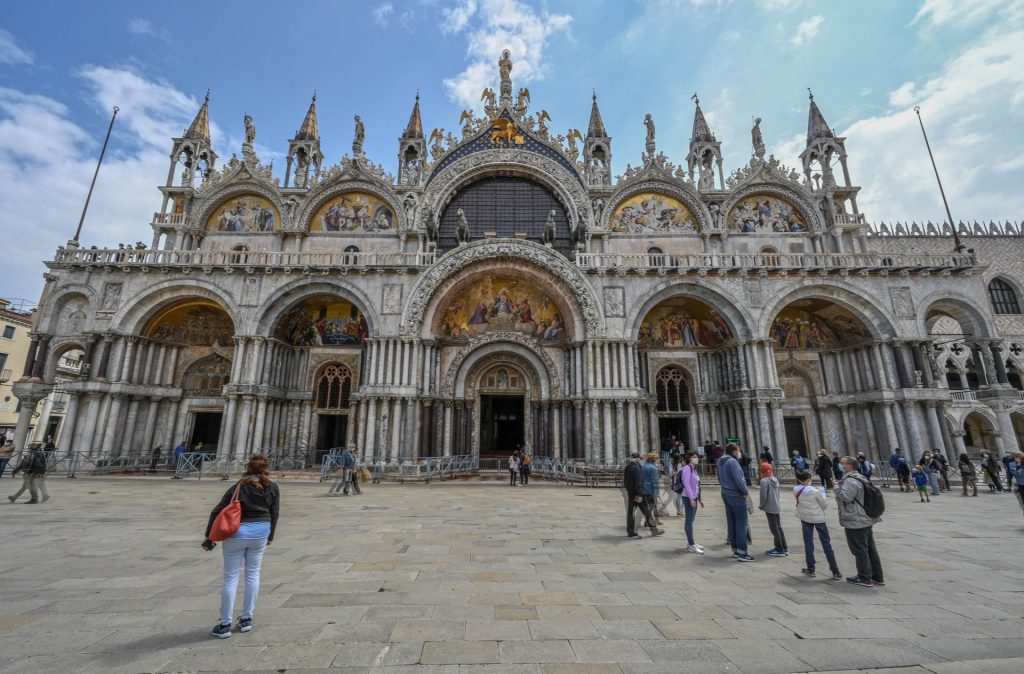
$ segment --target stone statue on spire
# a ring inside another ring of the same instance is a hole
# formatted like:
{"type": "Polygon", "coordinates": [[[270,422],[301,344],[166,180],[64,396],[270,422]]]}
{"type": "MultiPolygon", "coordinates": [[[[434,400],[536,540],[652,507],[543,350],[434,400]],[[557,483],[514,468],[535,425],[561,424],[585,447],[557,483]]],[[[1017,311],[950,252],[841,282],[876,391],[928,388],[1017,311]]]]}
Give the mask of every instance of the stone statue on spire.
{"type": "Polygon", "coordinates": [[[359,115],[355,115],[354,120],[355,126],[354,137],[352,145],[352,150],[354,155],[359,156],[363,154],[363,146],[365,135],[365,131],[364,126],[359,115]]]}
{"type": "Polygon", "coordinates": [[[760,128],[761,118],[755,118],[753,127],[751,131],[752,143],[755,156],[759,159],[763,159],[766,151],[760,128]]]}
{"type": "Polygon", "coordinates": [[[512,83],[510,75],[512,68],[512,62],[510,56],[510,51],[507,49],[502,52],[501,57],[498,62],[498,66],[500,79],[500,105],[510,105],[512,98],[512,83]]]}
{"type": "Polygon", "coordinates": [[[655,139],[655,124],[651,115],[649,113],[645,115],[644,122],[646,129],[646,139],[645,148],[647,153],[650,157],[654,156],[656,148],[655,139]]]}

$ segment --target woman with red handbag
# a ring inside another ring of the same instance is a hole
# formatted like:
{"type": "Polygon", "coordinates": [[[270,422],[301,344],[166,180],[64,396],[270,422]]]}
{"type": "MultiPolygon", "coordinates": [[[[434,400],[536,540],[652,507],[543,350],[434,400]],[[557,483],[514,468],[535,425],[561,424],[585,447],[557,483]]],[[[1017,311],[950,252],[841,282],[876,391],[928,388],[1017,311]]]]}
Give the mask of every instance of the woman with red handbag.
{"type": "Polygon", "coordinates": [[[271,481],[268,471],[268,461],[264,455],[254,455],[247,464],[245,473],[238,483],[227,490],[218,505],[212,510],[202,547],[209,552],[216,546],[215,540],[223,540],[224,571],[221,598],[220,621],[211,631],[212,636],[228,639],[231,635],[235,597],[243,563],[246,571],[246,583],[243,609],[238,619],[239,632],[249,632],[252,628],[252,618],[259,590],[261,562],[265,550],[273,541],[279,513],[280,499],[278,486],[271,481]]]}

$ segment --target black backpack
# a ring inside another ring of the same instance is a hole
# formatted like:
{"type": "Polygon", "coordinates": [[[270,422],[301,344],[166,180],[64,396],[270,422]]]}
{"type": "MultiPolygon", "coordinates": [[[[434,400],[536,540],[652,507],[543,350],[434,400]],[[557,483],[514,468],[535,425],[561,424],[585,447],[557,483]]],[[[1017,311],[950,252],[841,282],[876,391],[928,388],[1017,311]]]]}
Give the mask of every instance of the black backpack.
{"type": "Polygon", "coordinates": [[[873,519],[878,519],[885,513],[885,505],[884,498],[879,488],[866,479],[855,478],[862,484],[864,493],[863,496],[863,503],[855,500],[855,502],[862,506],[867,516],[873,519]]]}

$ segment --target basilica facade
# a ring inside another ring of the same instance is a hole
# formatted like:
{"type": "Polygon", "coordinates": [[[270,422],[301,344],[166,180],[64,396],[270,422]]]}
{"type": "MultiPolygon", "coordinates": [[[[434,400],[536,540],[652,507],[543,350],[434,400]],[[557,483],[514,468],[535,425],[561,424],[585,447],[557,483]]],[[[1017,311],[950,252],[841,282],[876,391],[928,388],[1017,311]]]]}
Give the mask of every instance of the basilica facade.
{"type": "Polygon", "coordinates": [[[587,126],[557,133],[548,114],[512,83],[513,62],[506,51],[498,62],[500,89],[482,92],[482,113],[464,112],[455,131],[424,132],[418,97],[397,145],[396,177],[364,155],[362,122],[357,116],[351,153],[329,167],[321,150],[315,97],[289,146],[284,176],[275,177],[254,151],[255,125],[248,116],[241,154],[219,163],[210,141],[208,99],[183,135],[172,140],[170,165],[147,245],[87,248],[70,241],[50,261],[28,358],[15,391],[24,403],[14,439],[22,445],[36,404],[59,386],[69,399],[59,430],[59,448],[103,458],[199,442],[225,459],[266,450],[310,465],[331,448],[355,442],[367,457],[390,462],[444,455],[496,456],[521,446],[536,455],[611,464],[674,435],[689,446],[736,437],[747,448],[771,447],[779,457],[820,448],[884,458],[897,445],[917,456],[924,448],[942,447],[947,454],[1016,451],[1024,442],[1024,407],[1020,373],[1024,363],[1024,239],[1017,225],[879,225],[859,211],[845,146],[810,99],[806,147],[795,170],[766,155],[757,120],[749,163],[726,174],[718,141],[696,100],[688,154],[677,164],[662,152],[651,115],[636,121],[646,132],[645,153],[618,175],[612,171],[612,142],[594,95],[587,126]],[[80,360],[80,375],[57,381],[60,359],[80,360]]]}

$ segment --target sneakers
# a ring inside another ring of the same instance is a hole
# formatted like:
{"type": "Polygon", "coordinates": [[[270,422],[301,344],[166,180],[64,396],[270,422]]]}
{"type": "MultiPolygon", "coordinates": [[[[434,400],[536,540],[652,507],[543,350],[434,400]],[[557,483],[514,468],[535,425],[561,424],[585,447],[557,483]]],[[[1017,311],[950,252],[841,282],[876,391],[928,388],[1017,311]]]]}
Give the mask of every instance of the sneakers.
{"type": "Polygon", "coordinates": [[[694,543],[693,545],[688,545],[687,551],[695,554],[704,555],[704,549],[694,543]]]}
{"type": "Polygon", "coordinates": [[[785,557],[789,554],[787,550],[772,549],[764,553],[768,556],[775,557],[785,557]]]}
{"type": "Polygon", "coordinates": [[[252,618],[241,618],[241,616],[238,620],[238,627],[240,632],[248,632],[252,630],[252,618]]]}
{"type": "Polygon", "coordinates": [[[32,499],[26,502],[24,503],[26,504],[37,504],[40,502],[36,499],[32,499]]]}
{"type": "Polygon", "coordinates": [[[835,580],[841,580],[843,577],[840,571],[837,569],[832,572],[832,578],[835,580]]]}
{"type": "Polygon", "coordinates": [[[231,637],[231,624],[217,624],[211,631],[211,635],[218,638],[223,639],[231,637]]]}
{"type": "Polygon", "coordinates": [[[874,587],[874,583],[870,580],[857,576],[852,577],[846,577],[847,582],[858,586],[872,588],[870,587],[874,587]]]}
{"type": "Polygon", "coordinates": [[[815,577],[816,573],[814,569],[803,568],[801,571],[805,576],[811,577],[815,577]]]}
{"type": "Polygon", "coordinates": [[[885,586],[885,582],[880,580],[874,580],[872,581],[875,586],[883,587],[885,586]]]}
{"type": "Polygon", "coordinates": [[[652,537],[656,536],[660,536],[664,534],[666,532],[662,529],[658,528],[652,528],[651,531],[651,535],[652,537]]]}
{"type": "Polygon", "coordinates": [[[737,554],[736,559],[739,562],[754,562],[756,559],[748,554],[742,555],[737,554]]]}
{"type": "Polygon", "coordinates": [[[12,503],[15,503],[16,501],[16,497],[14,496],[7,496],[8,500],[12,503]]]}
{"type": "Polygon", "coordinates": [[[626,535],[630,538],[639,538],[639,534],[634,532],[635,533],[628,533],[628,535],[626,535]]]}

